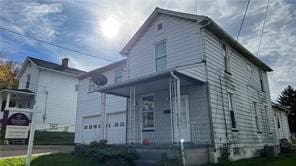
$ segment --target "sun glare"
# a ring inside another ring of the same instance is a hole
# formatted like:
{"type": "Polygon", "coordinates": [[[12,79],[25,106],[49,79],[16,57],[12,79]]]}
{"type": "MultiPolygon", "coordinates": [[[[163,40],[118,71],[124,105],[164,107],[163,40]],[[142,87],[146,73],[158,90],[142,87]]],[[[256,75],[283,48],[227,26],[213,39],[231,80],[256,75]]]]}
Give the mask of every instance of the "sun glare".
{"type": "Polygon", "coordinates": [[[102,27],[102,31],[104,35],[108,38],[114,38],[117,34],[119,30],[119,24],[117,20],[111,17],[109,18],[103,22],[102,27]]]}

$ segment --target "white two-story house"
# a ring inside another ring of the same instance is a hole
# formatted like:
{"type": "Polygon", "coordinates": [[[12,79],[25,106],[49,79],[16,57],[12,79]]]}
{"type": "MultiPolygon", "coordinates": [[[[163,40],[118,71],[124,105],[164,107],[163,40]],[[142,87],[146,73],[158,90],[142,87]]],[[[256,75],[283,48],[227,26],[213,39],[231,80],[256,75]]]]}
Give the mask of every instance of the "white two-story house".
{"type": "Polygon", "coordinates": [[[127,102],[126,98],[118,96],[110,95],[103,96],[100,92],[96,91],[98,87],[94,80],[99,76],[106,77],[106,83],[104,86],[112,85],[112,84],[121,82],[126,79],[126,60],[122,60],[97,69],[96,69],[86,73],[79,76],[78,101],[76,117],[75,143],[80,144],[87,144],[94,141],[106,140],[110,144],[122,144],[126,143],[126,118],[127,102]],[[109,101],[106,103],[105,110],[102,110],[102,102],[106,100],[109,101]],[[103,127],[104,124],[107,127],[103,127]],[[107,123],[102,123],[105,121],[107,123]]]}
{"type": "MultiPolygon", "coordinates": [[[[173,146],[185,142],[185,159],[188,165],[201,164],[209,162],[217,162],[218,157],[227,156],[234,160],[258,155],[265,145],[274,146],[278,144],[276,134],[275,121],[272,110],[267,73],[273,70],[234,39],[211,19],[205,16],[195,15],[156,8],[140,28],[124,47],[120,53],[127,59],[127,80],[97,88],[102,93],[116,95],[124,97],[128,100],[127,121],[127,144],[146,144],[146,148],[161,144],[167,153],[173,146]]],[[[161,147],[157,146],[159,152],[161,147]]]]}
{"type": "Polygon", "coordinates": [[[86,72],[76,69],[68,67],[68,59],[66,58],[63,59],[61,64],[54,63],[31,57],[27,57],[22,66],[18,74],[19,82],[19,89],[27,89],[35,93],[35,98],[36,108],[38,112],[36,120],[36,130],[59,131],[67,131],[74,132],[75,128],[75,122],[77,105],[78,85],[78,80],[77,76],[86,72]]]}

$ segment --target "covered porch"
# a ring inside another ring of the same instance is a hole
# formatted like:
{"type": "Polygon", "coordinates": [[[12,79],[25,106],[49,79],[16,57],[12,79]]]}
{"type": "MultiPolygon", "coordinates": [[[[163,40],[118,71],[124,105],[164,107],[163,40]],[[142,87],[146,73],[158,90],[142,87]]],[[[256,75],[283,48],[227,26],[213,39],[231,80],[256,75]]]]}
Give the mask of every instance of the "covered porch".
{"type": "Polygon", "coordinates": [[[128,98],[127,121],[127,134],[126,143],[131,144],[176,144],[182,141],[192,144],[199,145],[209,145],[211,141],[207,87],[205,80],[197,74],[184,69],[175,69],[156,73],[133,79],[127,80],[117,84],[111,85],[98,89],[102,93],[120,96],[128,98]]]}
{"type": "MultiPolygon", "coordinates": [[[[0,106],[1,110],[0,113],[0,117],[1,129],[5,129],[7,124],[8,118],[13,114],[19,112],[27,112],[33,109],[33,107],[35,103],[35,93],[26,89],[4,89],[0,91],[0,106]]],[[[23,113],[26,114],[29,118],[30,119],[31,118],[31,114],[29,113],[23,113]]]]}

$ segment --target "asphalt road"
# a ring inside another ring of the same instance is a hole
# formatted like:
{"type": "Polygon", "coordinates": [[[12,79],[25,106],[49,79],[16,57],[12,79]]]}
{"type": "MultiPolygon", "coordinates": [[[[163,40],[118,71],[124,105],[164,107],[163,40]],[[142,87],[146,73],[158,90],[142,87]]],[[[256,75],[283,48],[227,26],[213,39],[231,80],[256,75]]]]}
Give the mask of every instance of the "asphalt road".
{"type": "MultiPolygon", "coordinates": [[[[16,156],[21,156],[26,155],[27,151],[27,145],[0,145],[0,159],[3,158],[11,157],[16,156]]],[[[48,153],[54,153],[67,152],[71,152],[74,150],[74,146],[62,145],[34,145],[33,148],[33,154],[48,153]]]]}

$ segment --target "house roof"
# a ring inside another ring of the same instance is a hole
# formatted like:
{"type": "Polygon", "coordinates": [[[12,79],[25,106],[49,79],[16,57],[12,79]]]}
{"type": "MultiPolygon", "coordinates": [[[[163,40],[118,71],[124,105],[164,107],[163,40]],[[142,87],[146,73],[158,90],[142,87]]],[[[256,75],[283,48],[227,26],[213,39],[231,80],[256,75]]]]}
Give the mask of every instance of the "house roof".
{"type": "Polygon", "coordinates": [[[211,19],[209,17],[201,15],[197,15],[179,12],[163,9],[157,7],[144,23],[138,30],[134,35],[128,42],[120,52],[123,56],[127,55],[133,46],[146,30],[159,14],[163,14],[181,18],[186,19],[193,21],[196,21],[203,26],[201,27],[207,29],[217,36],[228,42],[234,49],[240,53],[247,59],[263,69],[263,70],[268,71],[272,71],[272,69],[249,51],[218,25],[211,19]]]}
{"type": "Polygon", "coordinates": [[[31,57],[26,57],[30,60],[35,64],[38,66],[49,69],[55,70],[57,71],[66,73],[77,76],[84,73],[86,72],[78,69],[67,67],[66,68],[61,66],[62,65],[51,62],[35,58],[31,57]]]}
{"type": "Polygon", "coordinates": [[[272,106],[273,108],[277,108],[278,110],[283,111],[288,113],[290,111],[288,109],[284,107],[279,104],[272,102],[272,106]]]}
{"type": "Polygon", "coordinates": [[[119,61],[118,61],[102,67],[96,69],[85,73],[78,76],[79,79],[83,79],[97,74],[101,74],[101,73],[112,69],[122,64],[126,63],[126,59],[124,59],[119,61]]]}

